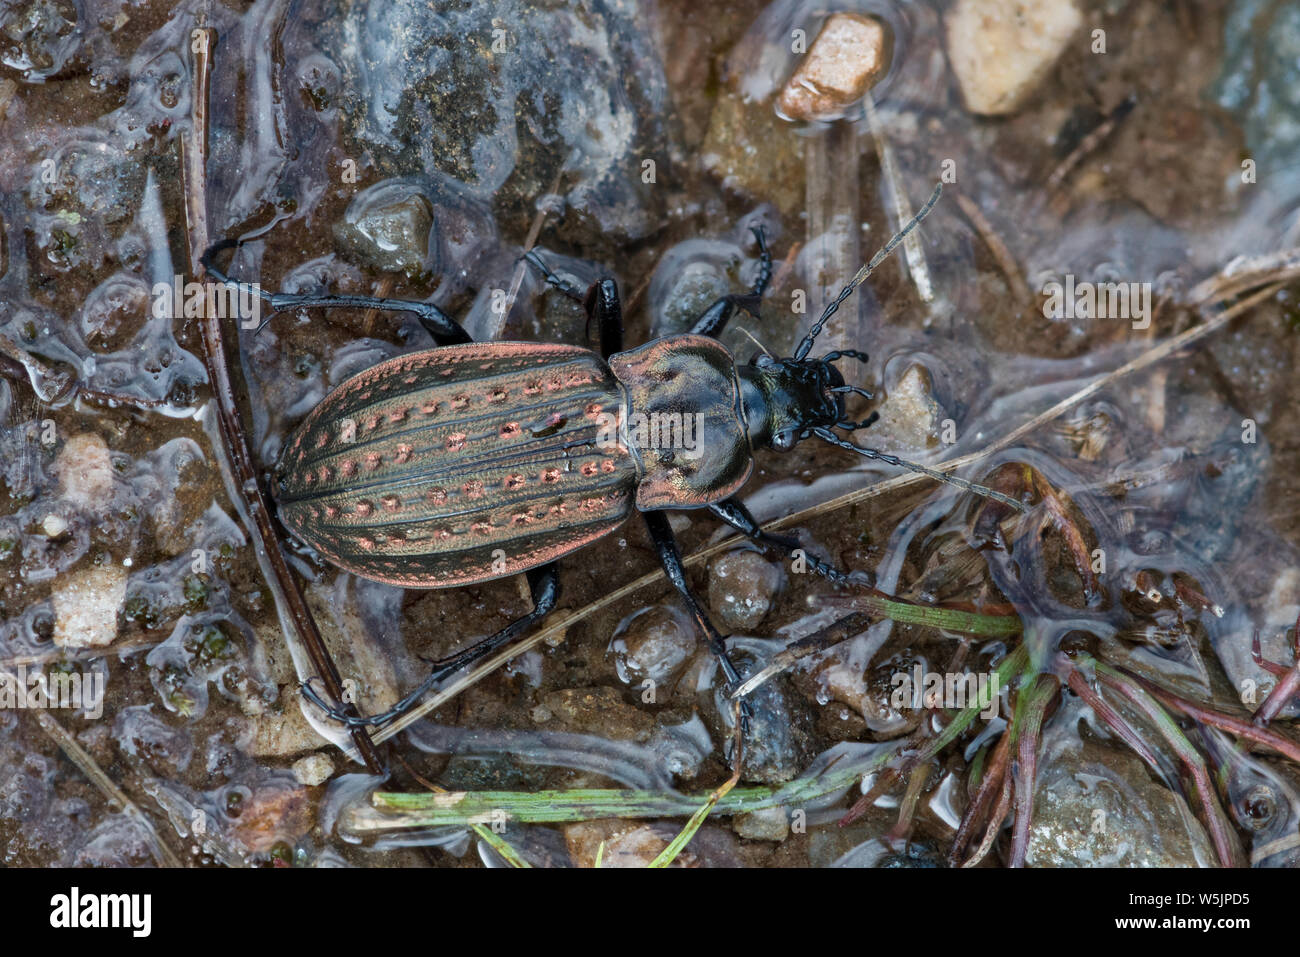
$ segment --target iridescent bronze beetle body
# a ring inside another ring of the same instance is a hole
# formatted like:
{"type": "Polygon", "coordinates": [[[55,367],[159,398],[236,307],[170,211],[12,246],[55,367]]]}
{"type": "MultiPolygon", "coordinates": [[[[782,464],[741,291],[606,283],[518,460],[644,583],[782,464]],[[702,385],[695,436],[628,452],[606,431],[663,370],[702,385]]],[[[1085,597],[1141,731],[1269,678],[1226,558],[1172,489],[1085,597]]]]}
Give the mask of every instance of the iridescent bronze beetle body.
{"type": "MultiPolygon", "coordinates": [[[[356,296],[260,294],[276,310],[313,307],[378,308],[414,312],[440,347],[389,359],[344,381],[317,405],[288,440],[277,467],[274,490],[282,524],[330,562],[362,577],[412,588],[454,587],[526,572],[535,604],[532,611],[490,637],[437,664],[422,685],[383,715],[359,718],[321,701],[309,684],[303,690],[335,719],[350,725],[385,725],[407,710],[436,683],[512,641],[552,610],[558,596],[557,560],[618,528],[635,511],[642,514],[662,564],[734,689],[741,680],[727,656],[725,641],[689,588],[665,509],[703,509],[765,546],[793,551],[797,540],[765,533],[735,495],[750,477],[757,448],[787,449],[810,436],[1010,502],[1002,495],[845,441],[830,430],[866,428],[876,416],[857,423],[846,419],[845,398],[855,392],[832,363],[843,357],[866,361],[866,354],[847,350],[809,358],[816,337],[843,300],[934,206],[938,189],[924,208],[831,302],[790,359],[760,354],[742,366],[716,338],[739,308],[754,312],[771,279],[771,260],[762,232],[755,229],[761,267],[749,295],[723,297],[706,310],[687,335],[668,336],[623,352],[621,307],[613,280],[601,280],[585,291],[567,285],[534,254],[526,256],[553,287],[581,302],[600,329],[601,353],[566,345],[525,342],[473,342],[460,325],[432,304],[356,296]]],[[[216,252],[236,244],[227,240],[206,252],[203,265],[221,282],[233,282],[213,263],[216,252]]],[[[808,567],[836,582],[846,575],[808,555],[808,567]]]]}

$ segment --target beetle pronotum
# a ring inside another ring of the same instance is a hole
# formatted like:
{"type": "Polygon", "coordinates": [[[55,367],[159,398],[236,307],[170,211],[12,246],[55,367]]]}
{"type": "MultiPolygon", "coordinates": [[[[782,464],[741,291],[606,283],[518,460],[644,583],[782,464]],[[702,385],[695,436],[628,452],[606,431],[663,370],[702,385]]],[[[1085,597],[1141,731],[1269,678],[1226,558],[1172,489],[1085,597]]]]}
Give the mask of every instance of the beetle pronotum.
{"type": "MultiPolygon", "coordinates": [[[[765,532],[736,495],[751,475],[756,448],[784,450],[809,437],[1023,508],[1008,496],[849,441],[833,430],[850,433],[871,426],[877,414],[857,422],[845,418],[847,394],[872,395],[847,383],[833,363],[842,358],[866,362],[867,354],[850,349],[809,357],[817,337],[841,304],[933,209],[942,188],[937,186],[926,205],[839,291],[788,359],[760,353],[741,366],[717,338],[740,307],[753,313],[771,278],[771,260],[762,232],[756,229],[761,269],[749,295],[721,297],[702,314],[687,334],[664,337],[624,352],[621,306],[614,280],[601,279],[584,292],[558,278],[534,252],[526,257],[558,291],[582,303],[600,330],[600,354],[575,346],[521,342],[473,342],[460,324],[431,303],[346,295],[294,295],[253,290],[275,310],[314,307],[378,308],[414,313],[439,347],[403,355],[364,370],[336,387],[305,417],[280,454],[274,486],[282,524],[335,565],[362,577],[413,588],[454,587],[525,572],[535,607],[495,634],[437,663],[423,683],[387,712],[369,717],[351,716],[321,700],[308,682],[303,692],[333,718],[350,726],[387,724],[414,705],[433,685],[509,643],[547,615],[559,598],[558,559],[615,530],[635,511],[641,512],[662,565],[734,690],[741,684],[721,636],[690,589],[665,509],[702,509],[764,546],[793,551],[798,541],[765,532]],[[707,439],[688,457],[627,427],[631,416],[692,415],[707,439]]],[[[239,285],[214,264],[215,253],[238,244],[228,239],[205,252],[202,264],[218,281],[239,285]]],[[[819,559],[808,557],[809,568],[836,582],[848,576],[819,559]]]]}

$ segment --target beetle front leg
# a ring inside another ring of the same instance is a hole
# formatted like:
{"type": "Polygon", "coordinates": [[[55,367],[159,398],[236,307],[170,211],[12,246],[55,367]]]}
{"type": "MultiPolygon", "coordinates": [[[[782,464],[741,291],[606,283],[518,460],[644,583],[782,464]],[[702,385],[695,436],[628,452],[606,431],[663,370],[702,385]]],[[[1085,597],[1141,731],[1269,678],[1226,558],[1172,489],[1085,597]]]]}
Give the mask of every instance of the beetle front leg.
{"type": "MultiPolygon", "coordinates": [[[[789,555],[802,548],[801,544],[791,536],[774,535],[763,530],[758,522],[738,498],[731,498],[708,506],[711,513],[730,526],[757,543],[782,550],[789,555]]],[[[809,554],[804,550],[802,559],[817,573],[837,584],[850,584],[848,574],[809,554]]]]}
{"type": "Polygon", "coordinates": [[[473,342],[472,338],[460,324],[432,303],[358,295],[267,293],[258,286],[233,279],[215,265],[214,257],[219,251],[240,245],[234,240],[224,240],[208,248],[201,258],[205,270],[222,283],[249,290],[267,302],[274,312],[298,308],[345,308],[374,309],[413,313],[439,346],[453,345],[473,342]]]}
{"type": "Polygon", "coordinates": [[[342,708],[330,705],[322,699],[309,682],[303,684],[302,691],[306,698],[325,712],[328,717],[350,728],[368,726],[379,727],[390,723],[414,707],[430,689],[455,673],[473,665],[510,643],[540,621],[554,609],[560,593],[557,562],[552,562],[526,572],[533,603],[532,610],[514,621],[497,633],[452,656],[434,662],[430,675],[415,689],[389,710],[378,715],[362,717],[346,713],[342,708]]]}
{"type": "Polygon", "coordinates": [[[690,330],[691,334],[701,335],[717,338],[724,330],[727,324],[734,316],[738,308],[743,308],[757,318],[762,296],[766,291],[772,276],[772,260],[762,227],[751,227],[760,250],[759,271],[749,295],[731,295],[720,298],[701,314],[690,330]]]}
{"type": "MultiPolygon", "coordinates": [[[[742,681],[727,653],[724,636],[719,633],[690,589],[678,547],[667,517],[660,511],[642,513],[652,541],[668,579],[682,598],[716,658],[729,685],[729,691],[739,688],[742,681]]],[[[750,714],[748,705],[742,699],[742,714],[747,723],[750,714]]]]}
{"type": "Polygon", "coordinates": [[[522,258],[540,273],[546,283],[567,297],[582,304],[586,312],[589,332],[591,321],[596,321],[600,339],[600,354],[606,359],[623,349],[623,334],[624,330],[619,293],[615,281],[607,278],[595,282],[584,292],[575,284],[567,281],[550,269],[535,250],[531,250],[522,258]]]}

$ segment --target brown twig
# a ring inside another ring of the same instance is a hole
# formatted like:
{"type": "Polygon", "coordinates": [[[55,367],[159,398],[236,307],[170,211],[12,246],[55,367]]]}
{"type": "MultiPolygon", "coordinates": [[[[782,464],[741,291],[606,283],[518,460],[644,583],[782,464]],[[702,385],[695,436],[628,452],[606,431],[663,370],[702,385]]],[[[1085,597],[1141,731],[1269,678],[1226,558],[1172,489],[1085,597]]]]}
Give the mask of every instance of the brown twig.
{"type": "Polygon", "coordinates": [[[147,833],[159,864],[166,867],[179,868],[183,866],[182,862],[161,837],[151,821],[117,784],[113,782],[85,748],[46,711],[36,710],[33,714],[43,730],[60,748],[68,759],[77,766],[112,805],[116,805],[123,814],[140,825],[147,833]]]}
{"type": "Polygon", "coordinates": [[[978,206],[961,192],[954,192],[957,202],[963,213],[972,224],[988,248],[999,268],[1004,274],[1016,305],[1021,308],[1027,307],[1033,300],[1033,295],[1015,258],[978,206]]]}
{"type": "MultiPolygon", "coordinates": [[[[205,359],[224,450],[237,484],[233,494],[246,496],[245,509],[257,540],[257,547],[271,567],[275,580],[273,591],[284,605],[315,671],[320,676],[330,697],[343,700],[343,684],[281,549],[273,522],[271,507],[258,476],[241,427],[237,401],[227,362],[220,320],[207,309],[200,324],[205,359]]],[[[216,41],[215,29],[201,28],[207,39],[195,47],[194,61],[192,125],[189,138],[181,139],[191,274],[201,277],[204,273],[200,258],[209,245],[206,204],[207,106],[212,47],[216,41]]],[[[358,754],[371,773],[383,773],[383,763],[366,729],[356,727],[349,730],[358,754]]]]}
{"type": "Polygon", "coordinates": [[[1136,96],[1130,95],[1090,132],[1082,139],[1078,145],[1046,178],[1045,188],[1048,193],[1054,193],[1062,186],[1066,177],[1112,133],[1120,121],[1129,115],[1136,103],[1136,96]]]}
{"type": "Polygon", "coordinates": [[[1090,605],[1100,597],[1101,590],[1091,564],[1091,554],[1084,539],[1082,530],[1074,520],[1057,490],[1033,467],[1027,466],[1033,486],[1037,489],[1054,525],[1064,538],[1067,548],[1073,557],[1076,568],[1083,582],[1084,596],[1090,605]]]}

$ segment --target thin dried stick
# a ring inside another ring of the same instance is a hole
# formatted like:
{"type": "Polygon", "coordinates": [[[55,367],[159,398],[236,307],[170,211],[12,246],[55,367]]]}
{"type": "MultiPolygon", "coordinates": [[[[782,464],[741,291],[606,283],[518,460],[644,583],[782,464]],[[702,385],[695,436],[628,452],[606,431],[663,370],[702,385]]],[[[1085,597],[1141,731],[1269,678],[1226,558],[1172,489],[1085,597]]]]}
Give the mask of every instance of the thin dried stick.
{"type": "MultiPolygon", "coordinates": [[[[883,125],[880,121],[871,94],[864,95],[864,105],[890,202],[900,227],[912,219],[913,211],[900,177],[892,148],[883,125]]],[[[903,243],[904,256],[910,277],[922,302],[933,302],[934,294],[927,263],[919,234],[914,231],[905,237],[903,243]]]]}
{"type": "Polygon", "coordinates": [[[1011,252],[977,205],[961,192],[954,192],[955,198],[963,213],[972,224],[988,248],[999,268],[1006,278],[1015,302],[1021,308],[1028,306],[1033,300],[1033,296],[1018,264],[1011,252]]]}
{"type": "Polygon", "coordinates": [[[115,805],[128,817],[144,828],[149,836],[157,859],[161,865],[176,868],[183,866],[179,858],[161,838],[150,820],[139,808],[111,779],[74,737],[46,712],[37,709],[34,714],[43,731],[56,743],[72,763],[78,767],[111,804],[115,805]]]}
{"type": "MultiPolygon", "coordinates": [[[[268,580],[280,608],[288,607],[284,619],[292,622],[317,674],[321,676],[328,694],[336,700],[344,698],[341,678],[323,642],[309,609],[282,553],[273,523],[271,505],[259,481],[240,423],[237,401],[226,357],[220,321],[211,310],[205,310],[200,324],[205,360],[216,409],[217,422],[230,471],[238,480],[231,497],[245,496],[244,509],[257,540],[257,549],[272,569],[273,581],[268,580]]],[[[211,62],[210,51],[217,38],[214,30],[202,27],[194,32],[206,35],[203,42],[195,44],[191,135],[181,139],[191,274],[201,277],[204,273],[200,258],[209,245],[206,205],[207,99],[211,62]]],[[[356,752],[371,773],[383,773],[383,763],[365,728],[352,728],[350,732],[356,752]]]]}

